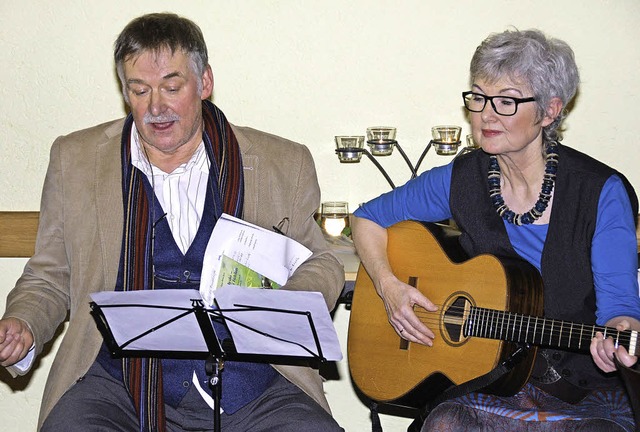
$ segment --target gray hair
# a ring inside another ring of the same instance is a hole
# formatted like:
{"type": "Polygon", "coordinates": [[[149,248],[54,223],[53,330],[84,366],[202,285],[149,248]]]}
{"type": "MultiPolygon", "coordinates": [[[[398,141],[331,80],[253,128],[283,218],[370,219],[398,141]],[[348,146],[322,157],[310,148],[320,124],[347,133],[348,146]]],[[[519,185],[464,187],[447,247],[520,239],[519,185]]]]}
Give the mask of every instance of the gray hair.
{"type": "Polygon", "coordinates": [[[190,20],[171,13],[152,13],[135,18],[125,27],[118,37],[114,45],[114,56],[117,72],[120,79],[124,98],[128,102],[124,72],[124,62],[145,52],[149,51],[157,54],[164,50],[170,50],[172,54],[179,50],[183,51],[190,59],[190,64],[198,79],[198,92],[202,92],[202,76],[208,63],[208,54],[206,44],[201,30],[195,23],[190,20]]]}
{"type": "Polygon", "coordinates": [[[565,41],[545,36],[541,31],[534,29],[522,31],[507,31],[490,35],[477,48],[470,63],[470,76],[472,83],[479,79],[494,83],[506,77],[513,81],[530,87],[537,102],[537,120],[540,121],[546,114],[546,109],[551,99],[557,97],[562,101],[563,108],[554,121],[543,129],[543,137],[545,141],[561,140],[559,126],[568,113],[567,106],[576,93],[579,81],[579,74],[573,51],[565,41]]]}

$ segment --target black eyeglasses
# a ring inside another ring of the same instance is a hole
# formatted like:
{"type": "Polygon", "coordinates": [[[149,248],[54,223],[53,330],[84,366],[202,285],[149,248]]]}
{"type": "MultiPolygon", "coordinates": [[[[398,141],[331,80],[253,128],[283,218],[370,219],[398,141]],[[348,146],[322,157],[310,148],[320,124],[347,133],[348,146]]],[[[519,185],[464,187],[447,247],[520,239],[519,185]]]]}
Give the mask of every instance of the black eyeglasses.
{"type": "Polygon", "coordinates": [[[528,102],[532,102],[536,100],[534,97],[523,98],[519,98],[504,96],[489,96],[469,91],[465,92],[461,92],[466,109],[472,112],[482,112],[488,100],[490,102],[493,109],[497,114],[504,116],[511,116],[515,115],[519,104],[528,102]]]}

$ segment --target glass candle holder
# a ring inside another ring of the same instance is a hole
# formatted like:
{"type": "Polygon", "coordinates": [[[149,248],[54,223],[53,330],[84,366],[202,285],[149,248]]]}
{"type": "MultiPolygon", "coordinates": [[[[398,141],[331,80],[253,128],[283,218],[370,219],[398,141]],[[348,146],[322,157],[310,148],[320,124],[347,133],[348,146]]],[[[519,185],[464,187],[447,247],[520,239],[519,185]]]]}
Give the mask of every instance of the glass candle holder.
{"type": "Polygon", "coordinates": [[[480,146],[476,144],[473,138],[473,135],[471,134],[467,134],[466,137],[466,147],[470,149],[476,149],[480,147],[480,146]]]}
{"type": "Polygon", "coordinates": [[[336,237],[341,235],[345,228],[349,227],[349,214],[348,203],[344,201],[329,201],[321,204],[321,221],[320,223],[322,228],[328,235],[336,237]]]}
{"type": "Polygon", "coordinates": [[[432,142],[436,152],[439,155],[454,155],[457,153],[460,142],[461,127],[450,125],[439,125],[431,128],[433,138],[432,142]]]}
{"type": "Polygon", "coordinates": [[[393,127],[378,126],[367,128],[367,144],[369,145],[371,154],[375,156],[384,156],[391,155],[396,142],[396,128],[393,127]]]}
{"type": "Polygon", "coordinates": [[[362,156],[365,136],[335,136],[336,148],[336,152],[340,162],[346,163],[359,162],[362,156]]]}

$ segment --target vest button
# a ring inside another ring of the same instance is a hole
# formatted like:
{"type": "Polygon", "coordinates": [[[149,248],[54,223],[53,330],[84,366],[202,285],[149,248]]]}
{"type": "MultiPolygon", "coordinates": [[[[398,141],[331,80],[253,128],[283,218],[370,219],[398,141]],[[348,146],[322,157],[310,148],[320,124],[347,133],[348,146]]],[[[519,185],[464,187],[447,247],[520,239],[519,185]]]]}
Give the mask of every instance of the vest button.
{"type": "Polygon", "coordinates": [[[182,385],[184,386],[182,387],[188,388],[190,385],[189,381],[185,381],[187,380],[183,381],[182,385]]]}
{"type": "Polygon", "coordinates": [[[553,360],[559,361],[562,357],[561,353],[557,352],[554,352],[552,356],[553,360]]]}
{"type": "Polygon", "coordinates": [[[568,369],[563,369],[562,372],[562,376],[566,378],[570,377],[571,375],[571,371],[568,369]]]}

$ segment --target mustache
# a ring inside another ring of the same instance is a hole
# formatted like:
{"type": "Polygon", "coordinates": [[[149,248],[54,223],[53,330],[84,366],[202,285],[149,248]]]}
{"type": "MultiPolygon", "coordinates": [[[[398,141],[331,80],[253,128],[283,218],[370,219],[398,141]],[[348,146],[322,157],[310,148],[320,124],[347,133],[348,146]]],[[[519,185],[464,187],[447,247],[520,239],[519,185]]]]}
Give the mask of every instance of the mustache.
{"type": "Polygon", "coordinates": [[[179,121],[180,117],[175,113],[167,114],[163,114],[156,116],[151,115],[150,113],[145,113],[143,120],[145,124],[154,123],[163,123],[175,121],[179,121]]]}

